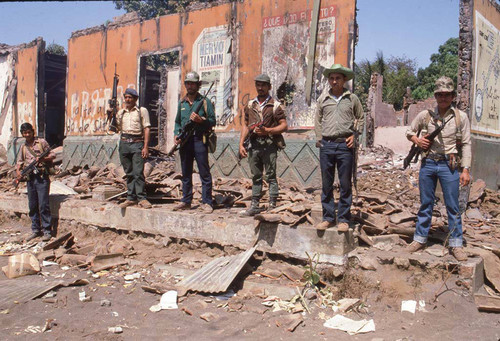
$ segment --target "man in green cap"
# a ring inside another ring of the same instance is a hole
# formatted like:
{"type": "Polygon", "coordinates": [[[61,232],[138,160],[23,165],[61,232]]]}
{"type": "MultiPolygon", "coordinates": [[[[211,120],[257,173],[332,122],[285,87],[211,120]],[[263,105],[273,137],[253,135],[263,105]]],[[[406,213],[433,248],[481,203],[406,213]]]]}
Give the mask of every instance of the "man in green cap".
{"type": "Polygon", "coordinates": [[[178,111],[175,119],[174,142],[177,144],[181,143],[178,136],[182,128],[190,121],[194,122],[194,133],[183,144],[179,150],[181,160],[182,178],[182,188],[183,196],[180,204],[174,207],[174,211],[191,209],[191,204],[193,197],[193,186],[192,182],[193,166],[194,159],[196,160],[202,185],[202,203],[200,207],[205,212],[210,214],[213,210],[212,185],[212,179],[208,159],[208,149],[206,143],[206,138],[207,134],[216,124],[215,112],[211,101],[203,98],[199,91],[201,83],[198,73],[192,71],[186,74],[184,82],[187,92],[186,96],[181,100],[178,106],[178,111]],[[197,113],[192,110],[198,107],[200,108],[197,113]],[[202,106],[198,104],[203,101],[202,106]]]}
{"type": "Polygon", "coordinates": [[[272,98],[270,91],[272,87],[270,77],[266,74],[261,74],[254,78],[257,95],[254,99],[250,101],[244,110],[244,117],[245,123],[242,128],[239,146],[239,153],[242,158],[249,157],[249,164],[252,175],[252,198],[251,207],[245,211],[244,215],[253,216],[263,211],[259,206],[262,189],[263,175],[264,168],[266,173],[266,177],[269,187],[269,210],[276,207],[279,190],[276,173],[276,163],[278,150],[284,148],[284,142],[282,133],[286,131],[288,127],[285,114],[284,109],[280,102],[272,98]],[[246,149],[244,143],[249,136],[249,150],[246,149]]]}
{"type": "Polygon", "coordinates": [[[417,215],[417,222],[413,242],[409,245],[407,250],[413,253],[424,249],[426,244],[432,217],[437,180],[441,185],[448,217],[448,226],[450,235],[448,241],[451,254],[459,261],[467,261],[467,255],[463,250],[462,222],[459,206],[459,185],[466,186],[470,181],[469,169],[471,164],[471,154],[470,125],[467,114],[453,107],[452,103],[456,95],[452,78],[442,76],[435,83],[434,95],[437,103],[435,110],[425,110],[419,113],[412,122],[410,128],[406,134],[407,138],[425,151],[419,174],[419,186],[421,206],[417,215]],[[445,122],[447,122],[433,141],[426,138],[445,122]],[[459,161],[462,168],[460,173],[458,165],[459,161]],[[458,159],[461,151],[461,160],[458,159]],[[420,130],[420,137],[417,135],[420,130]]]}
{"type": "Polygon", "coordinates": [[[362,106],[357,96],[344,87],[345,83],[354,77],[353,71],[339,64],[335,64],[330,68],[324,70],[323,74],[328,80],[330,87],[329,91],[325,92],[319,97],[315,118],[315,124],[316,146],[320,148],[320,163],[322,179],[322,188],[321,199],[323,215],[323,221],[316,226],[319,231],[335,226],[335,219],[338,223],[337,227],[339,232],[348,232],[351,215],[350,210],[352,202],[352,167],[354,160],[354,142],[355,132],[362,132],[364,124],[364,115],[362,106]],[[338,203],[337,215],[335,211],[335,206],[333,192],[333,187],[335,168],[337,168],[340,185],[340,197],[338,203]]]}

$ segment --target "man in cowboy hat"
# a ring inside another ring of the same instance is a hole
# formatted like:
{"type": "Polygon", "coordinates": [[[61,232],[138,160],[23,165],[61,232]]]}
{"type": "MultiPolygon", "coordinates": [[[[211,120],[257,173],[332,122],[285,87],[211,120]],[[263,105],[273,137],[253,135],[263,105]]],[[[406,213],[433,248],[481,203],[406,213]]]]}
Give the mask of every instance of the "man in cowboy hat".
{"type": "Polygon", "coordinates": [[[127,88],[124,95],[125,108],[118,111],[116,116],[117,128],[121,133],[120,138],[119,151],[120,161],[126,174],[127,184],[127,199],[124,203],[120,204],[121,209],[138,203],[140,207],[148,209],[152,206],[146,198],[144,170],[144,161],[149,155],[148,145],[150,137],[150,122],[148,110],[145,108],[136,106],[139,96],[136,90],[131,88],[127,88]]]}
{"type": "Polygon", "coordinates": [[[434,111],[426,110],[419,113],[412,122],[410,128],[406,133],[407,138],[425,151],[419,174],[419,185],[421,205],[418,213],[414,241],[406,248],[411,253],[424,249],[426,244],[431,223],[437,180],[441,185],[447,211],[450,235],[448,240],[451,254],[459,261],[467,261],[467,255],[463,250],[462,222],[459,207],[459,185],[465,186],[469,184],[470,180],[469,170],[471,163],[470,124],[466,114],[451,105],[456,95],[452,78],[444,76],[436,80],[434,95],[438,106],[434,111]],[[427,136],[445,121],[447,122],[443,129],[433,141],[428,141],[427,136]],[[462,169],[461,174],[456,164],[460,161],[462,169]],[[420,130],[421,137],[417,136],[420,130]],[[458,159],[461,151],[461,160],[458,159]]]}
{"type": "Polygon", "coordinates": [[[339,64],[335,64],[330,68],[324,70],[323,74],[328,80],[330,87],[329,91],[325,92],[319,97],[315,118],[315,124],[316,146],[320,148],[320,163],[322,179],[322,188],[321,199],[323,215],[323,221],[316,226],[319,231],[335,226],[335,219],[338,223],[337,228],[339,232],[347,232],[349,228],[349,223],[351,216],[350,209],[352,201],[352,165],[354,161],[354,145],[355,132],[363,131],[364,121],[364,115],[361,103],[357,96],[344,87],[345,83],[354,77],[353,71],[339,64]],[[335,168],[337,168],[340,185],[340,196],[336,215],[333,191],[335,168]]]}
{"type": "Polygon", "coordinates": [[[205,136],[216,124],[215,112],[211,101],[204,98],[199,92],[202,83],[199,74],[193,71],[187,73],[184,80],[184,84],[187,92],[186,96],[179,102],[177,114],[175,120],[174,139],[174,143],[179,144],[182,142],[178,137],[182,128],[190,121],[194,122],[194,132],[180,148],[179,152],[181,160],[182,178],[182,188],[183,196],[180,203],[174,207],[174,211],[191,209],[191,204],[193,197],[193,185],[192,181],[193,167],[194,160],[196,160],[202,185],[202,203],[200,207],[203,212],[210,214],[213,210],[212,185],[212,178],[208,158],[208,148],[205,142],[205,136]],[[193,112],[193,109],[200,108],[197,112],[193,112]],[[201,100],[203,102],[200,107],[201,100]]]}
{"type": "Polygon", "coordinates": [[[242,158],[249,157],[249,164],[252,175],[252,198],[251,207],[242,215],[253,216],[263,211],[259,206],[262,189],[263,177],[264,168],[266,173],[266,180],[269,186],[269,209],[276,208],[279,192],[279,188],[276,173],[276,165],[278,149],[284,149],[282,133],[286,131],[288,127],[285,114],[284,109],[280,102],[272,98],[270,92],[272,87],[270,77],[266,74],[261,74],[255,77],[255,85],[257,96],[247,104],[244,110],[244,117],[245,123],[242,128],[239,146],[239,153],[242,158]],[[250,117],[259,117],[260,123],[252,132],[249,128],[250,117]],[[250,151],[245,149],[244,142],[250,134],[250,151]]]}

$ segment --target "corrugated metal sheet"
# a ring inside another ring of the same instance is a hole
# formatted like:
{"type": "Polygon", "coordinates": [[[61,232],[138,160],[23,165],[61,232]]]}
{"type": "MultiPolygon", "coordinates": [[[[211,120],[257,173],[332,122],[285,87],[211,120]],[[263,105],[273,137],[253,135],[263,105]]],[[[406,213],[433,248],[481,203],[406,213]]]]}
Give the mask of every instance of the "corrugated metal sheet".
{"type": "Polygon", "coordinates": [[[15,304],[15,302],[23,303],[39,296],[64,283],[63,281],[37,281],[30,278],[30,281],[26,278],[18,278],[20,279],[2,280],[0,282],[0,309],[4,309],[15,304]]]}
{"type": "Polygon", "coordinates": [[[189,290],[198,292],[213,293],[225,292],[246,263],[256,250],[256,246],[238,255],[222,257],[215,259],[197,271],[192,275],[180,282],[177,286],[185,290],[189,290]]]}

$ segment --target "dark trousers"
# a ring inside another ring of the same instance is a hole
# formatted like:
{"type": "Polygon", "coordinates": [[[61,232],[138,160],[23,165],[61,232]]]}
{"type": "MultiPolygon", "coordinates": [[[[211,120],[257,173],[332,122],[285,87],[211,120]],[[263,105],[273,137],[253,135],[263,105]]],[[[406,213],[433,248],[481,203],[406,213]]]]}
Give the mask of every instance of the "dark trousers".
{"type": "Polygon", "coordinates": [[[27,182],[27,186],[29,206],[29,215],[32,221],[32,232],[37,233],[43,232],[45,234],[51,234],[51,215],[49,203],[50,180],[49,180],[48,176],[36,175],[31,174],[31,179],[27,182]]]}
{"type": "Polygon", "coordinates": [[[206,146],[203,142],[202,136],[192,135],[180,149],[180,153],[182,173],[182,189],[183,195],[182,202],[190,204],[193,198],[193,186],[192,182],[193,166],[194,159],[196,161],[202,185],[202,202],[211,206],[213,205],[212,194],[212,179],[208,159],[208,150],[206,146]]]}
{"type": "Polygon", "coordinates": [[[146,199],[144,171],[144,160],[141,153],[144,146],[144,142],[132,142],[120,141],[119,150],[120,161],[126,174],[127,186],[127,200],[133,201],[146,199]]]}
{"type": "Polygon", "coordinates": [[[352,191],[351,182],[353,155],[352,149],[348,148],[345,142],[338,143],[330,141],[322,140],[321,142],[323,146],[320,149],[320,163],[322,178],[322,188],[321,199],[323,215],[323,220],[335,223],[335,206],[333,192],[333,185],[335,172],[335,168],[337,168],[340,185],[340,197],[338,202],[337,219],[338,222],[349,222],[351,218],[350,210],[352,202],[352,191]]]}
{"type": "Polygon", "coordinates": [[[279,188],[276,173],[277,147],[272,138],[261,138],[252,140],[252,147],[249,151],[248,160],[252,176],[252,197],[261,197],[264,170],[265,168],[266,180],[269,186],[269,196],[277,198],[279,194],[279,188]]]}

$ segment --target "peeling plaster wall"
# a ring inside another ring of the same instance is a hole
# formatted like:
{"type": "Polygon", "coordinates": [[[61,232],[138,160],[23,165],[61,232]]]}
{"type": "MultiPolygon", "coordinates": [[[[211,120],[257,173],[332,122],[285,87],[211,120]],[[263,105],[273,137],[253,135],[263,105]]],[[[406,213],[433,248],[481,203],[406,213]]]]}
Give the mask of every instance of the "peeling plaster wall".
{"type": "Polygon", "coordinates": [[[9,85],[14,75],[13,60],[12,54],[7,54],[0,57],[0,116],[0,133],[0,144],[6,151],[8,147],[8,142],[11,137],[13,121],[13,106],[11,102],[8,108],[4,108],[4,105],[7,105],[6,100],[7,98],[9,85]],[[1,112],[5,112],[4,116],[1,112]]]}
{"type": "Polygon", "coordinates": [[[18,51],[18,59],[16,65],[16,73],[18,81],[17,88],[17,121],[19,126],[23,123],[27,122],[31,123],[36,131],[38,131],[37,122],[38,96],[38,59],[40,46],[38,44],[28,48],[22,49],[18,51]]]}

